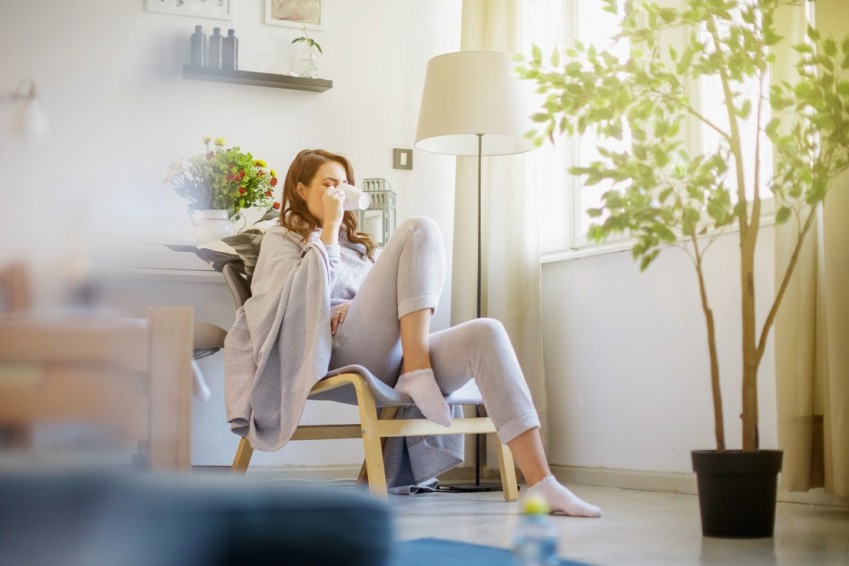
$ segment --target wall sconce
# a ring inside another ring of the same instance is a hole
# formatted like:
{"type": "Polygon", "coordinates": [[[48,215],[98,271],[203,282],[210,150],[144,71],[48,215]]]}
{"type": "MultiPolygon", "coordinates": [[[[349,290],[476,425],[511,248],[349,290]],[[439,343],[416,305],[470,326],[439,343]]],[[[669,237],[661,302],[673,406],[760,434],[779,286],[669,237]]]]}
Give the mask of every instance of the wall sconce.
{"type": "Polygon", "coordinates": [[[35,82],[30,78],[22,80],[16,90],[2,97],[14,102],[18,102],[18,106],[13,112],[9,125],[10,131],[17,134],[35,137],[47,135],[50,129],[48,116],[41,105],[37,96],[35,82]]]}
{"type": "Polygon", "coordinates": [[[362,181],[362,189],[371,196],[371,203],[368,209],[359,211],[359,224],[361,230],[372,235],[379,246],[385,245],[396,226],[396,193],[392,191],[388,182],[382,178],[367,178],[362,181]]]}

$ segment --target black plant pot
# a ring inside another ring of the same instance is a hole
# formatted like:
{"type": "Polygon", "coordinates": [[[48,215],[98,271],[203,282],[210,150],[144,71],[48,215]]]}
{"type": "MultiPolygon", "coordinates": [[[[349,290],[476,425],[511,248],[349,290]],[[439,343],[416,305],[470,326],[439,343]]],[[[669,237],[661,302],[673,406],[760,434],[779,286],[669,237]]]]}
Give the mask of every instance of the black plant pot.
{"type": "Polygon", "coordinates": [[[781,469],[782,452],[777,450],[759,450],[754,452],[699,450],[691,452],[693,465],[697,478],[703,536],[711,537],[732,538],[764,538],[773,537],[777,482],[777,476],[781,469]]]}

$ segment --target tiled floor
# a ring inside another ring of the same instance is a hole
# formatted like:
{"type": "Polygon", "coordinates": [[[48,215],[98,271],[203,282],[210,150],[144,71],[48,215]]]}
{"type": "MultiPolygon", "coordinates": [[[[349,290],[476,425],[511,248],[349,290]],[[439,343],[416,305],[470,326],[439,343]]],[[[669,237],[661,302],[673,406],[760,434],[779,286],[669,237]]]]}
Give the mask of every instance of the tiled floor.
{"type": "MultiPolygon", "coordinates": [[[[552,517],[559,534],[559,553],[562,557],[597,565],[681,565],[706,564],[741,565],[849,565],[849,509],[786,503],[778,503],[775,535],[772,539],[738,540],[705,538],[701,535],[698,502],[696,496],[596,487],[570,486],[579,496],[602,507],[605,516],[600,519],[583,519],[564,517],[552,517]]],[[[409,496],[390,496],[389,502],[396,515],[399,539],[433,537],[457,540],[509,548],[512,533],[519,516],[519,503],[504,503],[501,493],[438,493],[409,496]]]]}

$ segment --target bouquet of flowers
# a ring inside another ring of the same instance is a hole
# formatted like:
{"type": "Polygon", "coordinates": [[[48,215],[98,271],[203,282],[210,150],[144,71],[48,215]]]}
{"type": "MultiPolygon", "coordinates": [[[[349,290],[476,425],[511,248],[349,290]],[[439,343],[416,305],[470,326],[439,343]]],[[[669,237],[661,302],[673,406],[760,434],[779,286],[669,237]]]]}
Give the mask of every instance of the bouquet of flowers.
{"type": "Polygon", "coordinates": [[[180,196],[189,201],[189,210],[225,209],[230,218],[244,208],[252,207],[279,208],[281,204],[274,202],[273,190],[278,181],[275,171],[268,168],[265,161],[254,158],[250,152],[243,152],[239,146],[225,147],[226,143],[223,138],[207,136],[202,139],[206,147],[206,152],[173,163],[164,180],[180,196]]]}

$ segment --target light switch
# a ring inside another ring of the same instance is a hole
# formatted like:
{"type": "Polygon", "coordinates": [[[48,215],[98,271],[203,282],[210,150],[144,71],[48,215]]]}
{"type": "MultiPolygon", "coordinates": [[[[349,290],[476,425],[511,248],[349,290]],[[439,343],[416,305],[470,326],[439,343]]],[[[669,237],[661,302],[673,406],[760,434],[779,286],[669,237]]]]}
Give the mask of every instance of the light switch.
{"type": "Polygon", "coordinates": [[[412,170],[412,149],[407,149],[393,148],[393,168],[398,169],[403,169],[412,170]]]}

